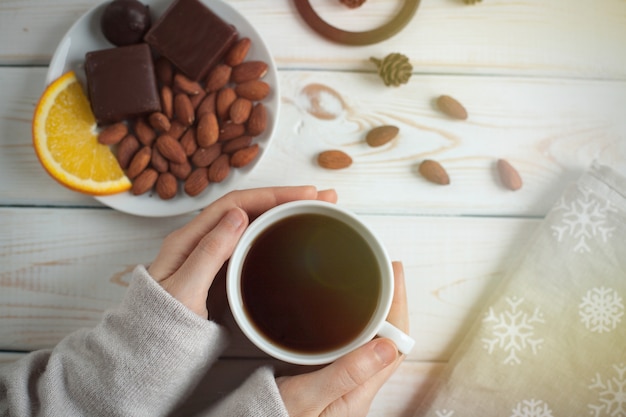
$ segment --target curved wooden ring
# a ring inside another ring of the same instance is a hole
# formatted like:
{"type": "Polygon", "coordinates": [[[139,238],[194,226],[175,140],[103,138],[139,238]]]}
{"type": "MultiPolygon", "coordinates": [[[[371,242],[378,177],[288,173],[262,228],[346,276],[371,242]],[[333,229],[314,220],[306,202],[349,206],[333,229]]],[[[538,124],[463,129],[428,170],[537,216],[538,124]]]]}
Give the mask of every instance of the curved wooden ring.
{"type": "Polygon", "coordinates": [[[294,0],[296,8],[301,16],[310,27],[324,37],[332,41],[349,45],[367,45],[379,42],[389,38],[396,34],[406,26],[416,12],[420,0],[405,0],[404,4],[399,12],[389,21],[378,28],[372,30],[360,32],[352,32],[339,29],[322,20],[309,3],[309,0],[294,0]]]}

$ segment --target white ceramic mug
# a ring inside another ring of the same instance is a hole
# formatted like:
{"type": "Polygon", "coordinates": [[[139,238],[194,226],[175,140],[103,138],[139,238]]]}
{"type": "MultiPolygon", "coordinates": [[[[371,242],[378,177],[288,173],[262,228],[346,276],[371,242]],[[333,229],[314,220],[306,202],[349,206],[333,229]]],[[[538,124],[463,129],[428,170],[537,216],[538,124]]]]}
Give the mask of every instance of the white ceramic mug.
{"type": "Polygon", "coordinates": [[[334,204],[312,200],[303,200],[282,204],[264,213],[251,223],[241,238],[229,262],[227,276],[227,292],[229,304],[234,317],[244,334],[260,349],[271,356],[286,362],[304,365],[316,365],[329,363],[366,343],[376,336],[392,339],[400,352],[406,354],[412,349],[415,340],[385,320],[392,304],[394,290],[394,280],[391,262],[386,250],[370,228],[352,213],[334,204]],[[369,322],[356,338],[331,351],[312,353],[290,350],[274,342],[257,329],[246,313],[241,290],[241,276],[245,258],[256,238],[271,226],[288,217],[300,214],[315,214],[327,216],[339,220],[353,229],[365,240],[376,258],[376,263],[380,269],[381,285],[377,304],[369,322]]]}

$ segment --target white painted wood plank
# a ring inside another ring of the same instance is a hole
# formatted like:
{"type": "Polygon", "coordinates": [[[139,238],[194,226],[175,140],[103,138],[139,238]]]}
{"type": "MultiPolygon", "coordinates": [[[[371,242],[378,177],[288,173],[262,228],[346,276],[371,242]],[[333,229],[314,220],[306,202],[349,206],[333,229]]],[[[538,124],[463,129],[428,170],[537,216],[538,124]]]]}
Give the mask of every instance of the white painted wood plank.
{"type": "MultiPolygon", "coordinates": [[[[323,187],[337,187],[343,203],[358,212],[410,214],[458,214],[543,216],[568,183],[575,180],[595,159],[626,171],[626,119],[622,116],[626,103],[626,81],[598,81],[495,77],[415,75],[408,85],[395,89],[385,88],[375,75],[361,73],[285,71],[280,74],[282,103],[278,129],[266,156],[241,187],[311,183],[323,187]],[[314,160],[318,152],[332,148],[342,149],[353,157],[355,163],[348,169],[333,172],[319,168],[314,160]],[[494,169],[497,158],[507,158],[519,171],[526,185],[517,193],[502,188],[494,169]],[[449,172],[452,184],[444,188],[424,181],[417,170],[418,164],[426,158],[439,160],[449,172]],[[433,106],[433,101],[439,94],[449,94],[460,100],[471,114],[467,121],[456,121],[440,114],[433,106]],[[363,139],[368,130],[381,124],[395,124],[402,131],[394,143],[380,148],[368,148],[363,139]]],[[[43,88],[44,69],[35,68],[0,68],[0,88],[5,98],[0,104],[0,205],[99,205],[93,199],[65,189],[48,176],[38,162],[31,145],[31,119],[35,104],[43,88]]]]}
{"type": "Polygon", "coordinates": [[[157,252],[161,241],[167,233],[183,224],[181,217],[158,222],[119,214],[110,210],[66,210],[26,209],[1,209],[0,224],[1,236],[0,309],[1,325],[0,350],[28,350],[52,346],[68,333],[82,327],[91,327],[98,322],[104,310],[113,306],[120,300],[126,289],[130,272],[137,263],[149,263],[157,252]]]}
{"type": "Polygon", "coordinates": [[[626,104],[626,83],[509,78],[505,77],[415,76],[407,86],[397,89],[384,88],[375,76],[351,73],[283,72],[281,78],[283,104],[280,117],[280,127],[266,159],[261,163],[251,184],[261,183],[267,178],[281,178],[294,183],[312,181],[321,186],[335,186],[347,204],[356,210],[368,212],[405,213],[523,215],[543,216],[568,183],[576,179],[595,160],[626,170],[626,122],[622,110],[626,104]],[[513,194],[502,187],[494,171],[494,164],[497,158],[507,158],[519,171],[526,185],[513,194]],[[354,162],[350,168],[340,171],[321,170],[313,161],[318,152],[332,148],[340,149],[352,155],[354,162]],[[384,147],[373,149],[364,144],[363,138],[368,130],[382,124],[397,124],[401,132],[396,141],[384,147]],[[440,114],[433,106],[433,100],[441,94],[450,94],[464,104],[470,115],[468,121],[456,121],[440,114]],[[451,179],[451,185],[443,187],[428,183],[416,171],[422,159],[436,159],[447,169],[451,179]],[[321,84],[321,94],[307,94],[308,89],[321,84]],[[315,117],[322,112],[327,118],[315,117]]]}
{"type": "MultiPolygon", "coordinates": [[[[157,253],[162,237],[188,221],[189,216],[156,221],[128,216],[109,210],[87,209],[5,209],[0,210],[0,350],[31,350],[54,345],[67,334],[81,327],[91,327],[98,322],[103,311],[115,305],[123,296],[132,268],[138,263],[149,263],[157,253]]],[[[402,260],[405,266],[411,323],[411,333],[417,340],[417,346],[409,358],[422,361],[446,360],[475,315],[481,301],[500,280],[508,265],[528,240],[539,220],[507,218],[502,219],[404,216],[368,216],[363,217],[380,236],[393,259],[402,260]]],[[[226,357],[261,356],[239,332],[225,307],[225,295],[220,295],[221,288],[217,284],[212,293],[211,315],[233,331],[233,344],[225,353],[226,357]]]]}
{"type": "MultiPolygon", "coordinates": [[[[368,57],[397,51],[408,54],[417,72],[476,73],[540,75],[576,77],[626,78],[626,55],[621,53],[626,35],[626,4],[620,0],[524,0],[513,2],[502,0],[490,0],[474,6],[465,6],[462,0],[422,0],[416,16],[402,32],[385,42],[363,47],[349,47],[328,42],[309,29],[297,14],[291,0],[269,1],[227,0],[249,19],[267,41],[279,65],[286,68],[323,68],[372,70],[368,57]]],[[[0,63],[14,65],[33,64],[46,65],[58,42],[76,19],[93,5],[99,4],[99,0],[71,0],[55,3],[38,0],[5,0],[0,3],[0,63]]],[[[312,4],[322,17],[338,27],[348,30],[363,30],[376,27],[393,15],[401,2],[397,0],[370,1],[358,10],[348,10],[335,1],[313,0],[312,4]]]]}
{"type": "Polygon", "coordinates": [[[44,88],[45,70],[40,68],[12,68],[0,67],[0,87],[3,93],[4,100],[0,100],[0,179],[0,200],[2,205],[21,205],[40,204],[63,205],[96,205],[95,200],[87,196],[73,192],[61,186],[46,173],[36,157],[32,144],[31,124],[34,110],[38,100],[44,88]]]}

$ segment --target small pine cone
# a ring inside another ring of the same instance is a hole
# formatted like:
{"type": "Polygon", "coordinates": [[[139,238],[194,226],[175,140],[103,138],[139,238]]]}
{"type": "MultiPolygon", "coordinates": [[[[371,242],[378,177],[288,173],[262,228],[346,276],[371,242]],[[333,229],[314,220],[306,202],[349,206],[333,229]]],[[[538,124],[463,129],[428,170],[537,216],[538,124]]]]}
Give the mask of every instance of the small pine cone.
{"type": "Polygon", "coordinates": [[[398,53],[391,53],[381,60],[372,57],[370,60],[376,64],[378,68],[378,73],[383,80],[386,86],[398,86],[401,84],[406,84],[411,76],[413,68],[408,59],[405,55],[398,53]]]}
{"type": "Polygon", "coordinates": [[[340,2],[350,8],[356,8],[361,6],[366,0],[340,0],[340,2]]]}

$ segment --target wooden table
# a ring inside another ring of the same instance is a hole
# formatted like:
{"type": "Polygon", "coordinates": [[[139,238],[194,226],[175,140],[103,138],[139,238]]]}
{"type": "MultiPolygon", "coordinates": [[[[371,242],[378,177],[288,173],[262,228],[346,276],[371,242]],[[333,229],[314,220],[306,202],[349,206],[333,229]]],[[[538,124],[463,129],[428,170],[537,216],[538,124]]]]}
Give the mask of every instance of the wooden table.
{"type": "MultiPolygon", "coordinates": [[[[247,181],[245,187],[304,183],[337,188],[342,205],[359,213],[380,234],[392,257],[404,261],[410,307],[411,333],[418,345],[377,397],[371,411],[372,416],[411,416],[428,388],[441,371],[488,296],[566,186],[577,178],[595,160],[626,171],[626,3],[622,0],[486,0],[470,7],[461,0],[423,0],[411,24],[390,40],[364,47],[341,46],[324,40],[305,25],[289,0],[231,0],[227,1],[249,19],[266,40],[278,64],[282,104],[278,128],[271,149],[247,181]],[[385,87],[368,58],[398,51],[410,57],[415,71],[409,83],[397,88],[385,87]],[[354,156],[354,165],[343,171],[322,170],[313,162],[315,154],[329,148],[339,148],[354,156]],[[392,144],[375,150],[363,144],[364,132],[383,123],[400,127],[400,137],[392,144]],[[518,169],[525,183],[516,193],[501,186],[494,169],[496,159],[505,157],[518,169]],[[423,180],[416,167],[425,158],[438,160],[448,171],[452,184],[442,187],[423,180]],[[469,120],[455,121],[437,111],[432,101],[442,93],[455,97],[468,108],[469,120]],[[310,85],[320,84],[323,92],[318,101],[306,91],[310,85]]],[[[96,325],[104,310],[116,304],[124,294],[132,267],[152,260],[164,235],[190,220],[191,214],[158,220],[131,216],[106,208],[91,198],[65,189],[49,178],[37,161],[31,145],[31,120],[52,52],[69,26],[98,0],[0,0],[0,288],[0,362],[14,361],[31,350],[53,346],[74,329],[96,325]]],[[[394,0],[370,0],[361,9],[349,10],[333,0],[311,1],[322,16],[339,27],[355,30],[372,28],[387,20],[402,2],[394,0]]],[[[230,376],[223,382],[228,387],[264,360],[236,342],[225,354],[215,371],[230,376]]],[[[213,395],[212,387],[203,389],[205,397],[213,395]]]]}

